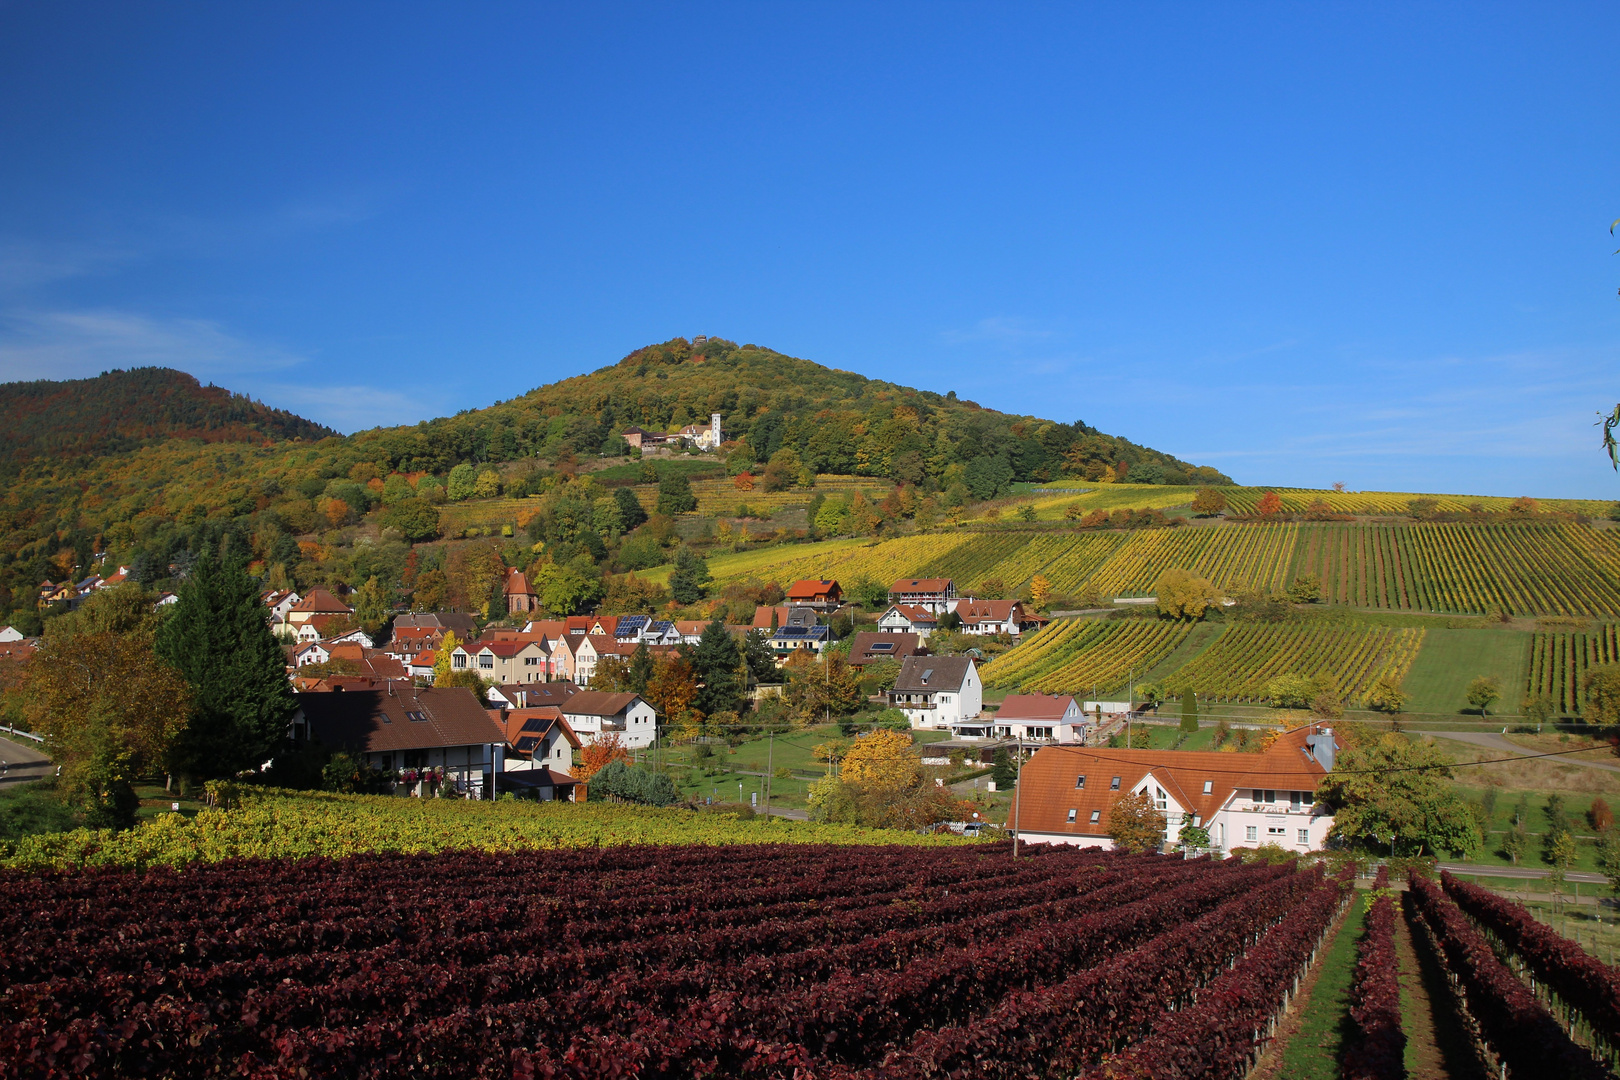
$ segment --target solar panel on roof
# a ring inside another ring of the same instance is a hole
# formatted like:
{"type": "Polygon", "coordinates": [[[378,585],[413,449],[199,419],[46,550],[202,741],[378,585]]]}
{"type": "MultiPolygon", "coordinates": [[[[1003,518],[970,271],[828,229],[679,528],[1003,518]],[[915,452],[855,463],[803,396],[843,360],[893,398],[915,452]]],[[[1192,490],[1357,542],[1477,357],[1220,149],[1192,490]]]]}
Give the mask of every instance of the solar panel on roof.
{"type": "Polygon", "coordinates": [[[870,645],[870,651],[892,651],[894,644],[889,642],[878,642],[870,645]]]}

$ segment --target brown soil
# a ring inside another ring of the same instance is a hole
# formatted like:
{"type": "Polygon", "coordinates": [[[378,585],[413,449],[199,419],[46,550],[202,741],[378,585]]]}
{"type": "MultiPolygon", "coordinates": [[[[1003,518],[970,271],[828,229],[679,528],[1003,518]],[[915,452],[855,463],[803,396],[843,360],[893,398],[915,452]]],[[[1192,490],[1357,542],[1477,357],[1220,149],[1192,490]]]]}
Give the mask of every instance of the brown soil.
{"type": "Polygon", "coordinates": [[[1396,919],[1396,945],[1402,1001],[1402,1023],[1407,1039],[1406,1060],[1409,1080],[1489,1080],[1472,1048],[1472,1043],[1438,961],[1423,940],[1415,936],[1405,919],[1396,919]]]}

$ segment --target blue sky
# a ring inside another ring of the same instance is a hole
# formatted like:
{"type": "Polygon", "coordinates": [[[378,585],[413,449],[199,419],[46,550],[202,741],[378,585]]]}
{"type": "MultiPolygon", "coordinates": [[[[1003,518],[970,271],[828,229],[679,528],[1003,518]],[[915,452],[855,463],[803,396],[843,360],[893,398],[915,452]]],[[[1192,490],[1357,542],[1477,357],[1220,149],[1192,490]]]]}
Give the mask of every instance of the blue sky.
{"type": "Polygon", "coordinates": [[[707,332],[1017,412],[1088,423],[1262,484],[1619,498],[1620,480],[1600,457],[1593,414],[1620,399],[1620,261],[1607,227],[1620,213],[1615,5],[1019,4],[641,6],[36,4],[0,1],[0,379],[86,376],[111,367],[164,363],[348,430],[450,414],[607,364],[643,343],[707,332]]]}

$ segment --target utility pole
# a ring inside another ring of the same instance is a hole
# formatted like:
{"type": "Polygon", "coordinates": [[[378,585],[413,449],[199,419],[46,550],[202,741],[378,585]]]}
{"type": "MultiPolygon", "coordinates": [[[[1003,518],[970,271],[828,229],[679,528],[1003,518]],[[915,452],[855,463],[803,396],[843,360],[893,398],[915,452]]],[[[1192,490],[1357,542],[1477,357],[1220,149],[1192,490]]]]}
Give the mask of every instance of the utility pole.
{"type": "Polygon", "coordinates": [[[1127,744],[1126,749],[1132,749],[1131,720],[1132,720],[1134,689],[1134,669],[1132,669],[1129,676],[1127,700],[1127,744]]]}
{"type": "Polygon", "coordinates": [[[1018,849],[1021,827],[1021,821],[1019,817],[1019,809],[1021,805],[1021,774],[1023,761],[1022,756],[1022,740],[1020,735],[1017,742],[1018,765],[1015,777],[1015,793],[1013,809],[1014,825],[1014,835],[1012,856],[1015,860],[1018,856],[1018,849]]]}
{"type": "Polygon", "coordinates": [[[768,737],[768,756],[765,783],[765,795],[764,802],[766,815],[770,814],[769,809],[771,789],[772,769],[774,742],[774,732],[769,732],[768,737]]]}

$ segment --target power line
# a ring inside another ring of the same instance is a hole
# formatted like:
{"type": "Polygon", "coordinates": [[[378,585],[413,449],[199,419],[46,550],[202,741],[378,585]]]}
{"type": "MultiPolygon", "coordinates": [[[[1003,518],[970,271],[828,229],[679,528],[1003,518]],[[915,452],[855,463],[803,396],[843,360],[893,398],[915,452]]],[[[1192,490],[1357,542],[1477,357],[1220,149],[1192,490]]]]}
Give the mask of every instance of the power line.
{"type": "MultiPolygon", "coordinates": [[[[1532,754],[1524,754],[1503,758],[1429,765],[1350,770],[1334,769],[1331,774],[1342,775],[1383,774],[1400,772],[1455,768],[1519,761],[1589,752],[1596,747],[1584,747],[1570,750],[1532,754]]],[[[1108,748],[1087,748],[1057,745],[1040,747],[1041,750],[1059,750],[1076,754],[1095,753],[1108,748]]],[[[1218,775],[1252,775],[1257,769],[1227,769],[1211,767],[1197,770],[1218,775]]],[[[1167,763],[1153,763],[1109,756],[1100,760],[1117,761],[1147,768],[1162,767],[1167,763]]],[[[1210,751],[1179,751],[1206,753],[1210,751]]]]}

